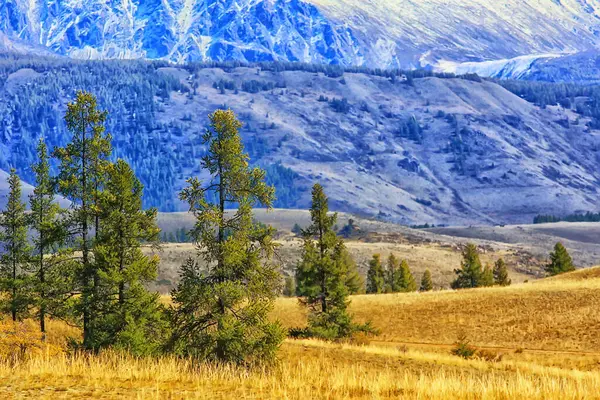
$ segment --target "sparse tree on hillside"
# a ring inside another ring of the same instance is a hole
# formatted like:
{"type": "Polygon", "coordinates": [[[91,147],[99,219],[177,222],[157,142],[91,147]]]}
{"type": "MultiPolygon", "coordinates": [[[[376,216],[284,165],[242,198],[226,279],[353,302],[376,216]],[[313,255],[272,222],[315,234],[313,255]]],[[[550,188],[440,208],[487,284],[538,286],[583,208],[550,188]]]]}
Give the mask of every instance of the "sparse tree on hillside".
{"type": "Polygon", "coordinates": [[[567,250],[562,243],[558,242],[554,247],[554,251],[550,253],[550,263],[546,265],[546,272],[550,275],[556,275],[575,270],[572,259],[567,250]]]}
{"type": "Polygon", "coordinates": [[[477,248],[473,243],[468,243],[462,254],[463,258],[460,269],[454,269],[457,276],[456,280],[452,282],[452,289],[470,288],[474,288],[481,285],[482,275],[482,267],[477,248]]]}
{"type": "Polygon", "coordinates": [[[312,223],[304,232],[304,245],[301,258],[296,270],[296,274],[298,285],[298,294],[302,297],[301,302],[309,308],[309,327],[311,335],[330,339],[349,336],[352,330],[351,319],[347,312],[347,302],[348,291],[346,284],[347,266],[342,258],[343,243],[337,236],[333,228],[338,214],[328,215],[328,200],[321,185],[315,184],[312,191],[311,217],[312,223]]]}
{"type": "Polygon", "coordinates": [[[347,266],[346,285],[350,294],[353,295],[363,293],[365,292],[365,284],[364,279],[359,272],[356,263],[348,250],[345,247],[341,255],[342,263],[347,266]]]}
{"type": "Polygon", "coordinates": [[[298,265],[296,273],[298,289],[298,294],[302,297],[300,302],[309,308],[309,327],[303,334],[309,336],[320,337],[326,339],[337,339],[351,336],[355,332],[366,328],[353,323],[347,311],[349,290],[347,284],[351,259],[346,253],[343,240],[338,238],[333,228],[337,218],[337,214],[329,215],[328,200],[321,185],[315,184],[312,191],[311,219],[312,223],[304,232],[304,246],[301,259],[298,265]]]}
{"type": "Polygon", "coordinates": [[[280,290],[281,277],[276,266],[271,261],[275,245],[272,239],[273,229],[253,221],[252,207],[258,204],[270,208],[274,198],[274,189],[265,183],[265,172],[259,168],[249,169],[249,156],[245,153],[239,131],[242,125],[231,110],[218,110],[209,116],[210,125],[203,137],[208,150],[201,164],[212,177],[204,186],[197,178],[191,178],[179,197],[189,204],[189,211],[196,217],[196,223],[190,234],[197,246],[198,253],[205,261],[208,269],[202,270],[197,260],[191,259],[181,268],[181,281],[172,294],[174,306],[172,312],[174,330],[171,343],[176,352],[198,358],[245,364],[252,364],[272,361],[284,337],[284,331],[280,325],[269,320],[268,315],[280,290]],[[226,207],[237,206],[236,211],[225,213],[226,207]]]}
{"type": "Polygon", "coordinates": [[[420,291],[424,292],[433,290],[433,286],[431,274],[429,270],[430,269],[426,269],[423,275],[421,280],[420,291]]]}
{"type": "Polygon", "coordinates": [[[72,201],[72,218],[69,228],[71,234],[77,239],[75,249],[82,255],[76,273],[78,282],[75,291],[80,293],[76,310],[83,318],[83,347],[89,349],[98,348],[95,335],[99,317],[104,308],[98,303],[102,298],[98,294],[100,279],[100,272],[92,254],[94,243],[91,239],[93,227],[95,236],[99,234],[99,199],[109,162],[107,161],[111,153],[111,136],[105,133],[104,123],[108,114],[98,110],[96,98],[90,93],[78,92],[75,101],[68,104],[65,120],[68,129],[72,134],[72,141],[64,147],[55,149],[53,154],[59,161],[58,189],[61,194],[72,201]]]}
{"type": "Polygon", "coordinates": [[[494,275],[492,267],[488,264],[486,264],[482,274],[481,281],[479,286],[488,287],[489,287],[494,285],[494,275]]]}
{"type": "Polygon", "coordinates": [[[393,253],[390,253],[387,261],[386,280],[386,286],[385,291],[390,293],[394,293],[400,291],[399,272],[400,262],[393,253]]]}
{"type": "Polygon", "coordinates": [[[30,289],[31,280],[29,276],[30,268],[30,257],[31,249],[27,239],[27,227],[26,204],[21,201],[22,192],[20,179],[15,169],[12,169],[8,178],[9,192],[6,209],[0,213],[0,248],[3,252],[0,257],[0,290],[2,294],[0,302],[0,311],[10,313],[13,321],[21,320],[27,317],[29,312],[32,301],[30,289]]]}
{"type": "Polygon", "coordinates": [[[413,276],[411,272],[407,261],[403,260],[400,265],[399,272],[399,279],[398,288],[400,292],[412,292],[417,290],[417,285],[413,276]]]}
{"type": "Polygon", "coordinates": [[[157,209],[142,210],[143,187],[128,164],[122,159],[109,167],[104,191],[100,198],[101,221],[100,230],[95,248],[95,257],[101,272],[100,287],[97,294],[102,297],[102,303],[105,309],[97,334],[99,347],[113,346],[126,349],[137,355],[151,354],[156,352],[164,340],[166,322],[158,294],[149,292],[145,287],[157,278],[159,259],[157,255],[151,256],[142,253],[141,244],[158,245],[160,231],[156,224],[157,209]]]}
{"type": "Polygon", "coordinates": [[[379,254],[374,254],[369,264],[369,269],[367,275],[367,293],[374,294],[383,293],[385,289],[385,275],[384,271],[379,254]]]}
{"type": "Polygon", "coordinates": [[[62,317],[68,314],[69,308],[68,297],[73,285],[70,259],[73,253],[66,245],[67,233],[62,209],[56,201],[54,188],[50,175],[50,168],[46,144],[41,139],[37,147],[38,156],[38,162],[32,166],[36,179],[36,186],[30,198],[30,226],[32,230],[33,252],[32,262],[33,282],[31,291],[37,311],[42,336],[45,340],[46,324],[46,316],[62,317]]]}
{"type": "Polygon", "coordinates": [[[508,271],[504,260],[501,258],[496,261],[494,268],[494,272],[493,270],[494,278],[494,284],[501,286],[508,286],[512,283],[508,276],[508,271]]]}

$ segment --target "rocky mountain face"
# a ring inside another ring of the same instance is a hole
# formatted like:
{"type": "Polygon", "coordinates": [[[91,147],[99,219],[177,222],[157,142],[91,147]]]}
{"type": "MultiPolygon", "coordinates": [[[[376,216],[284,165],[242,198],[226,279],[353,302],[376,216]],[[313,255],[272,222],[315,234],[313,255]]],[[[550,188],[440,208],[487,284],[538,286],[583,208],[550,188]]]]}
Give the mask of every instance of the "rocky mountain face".
{"type": "Polygon", "coordinates": [[[328,76],[318,70],[298,70],[243,68],[219,68],[207,66],[171,66],[159,63],[38,61],[18,63],[10,59],[0,77],[0,169],[17,168],[24,180],[32,184],[29,166],[34,159],[35,140],[42,134],[54,145],[62,144],[70,138],[62,120],[65,106],[77,87],[97,93],[101,106],[109,111],[108,129],[114,136],[115,156],[129,160],[145,185],[148,205],[158,206],[162,211],[184,210],[176,195],[189,176],[203,176],[198,163],[205,150],[200,138],[209,113],[218,107],[231,107],[245,124],[241,134],[253,163],[266,168],[271,183],[277,187],[278,207],[305,208],[309,205],[310,187],[315,181],[323,184],[331,198],[333,209],[406,224],[529,223],[536,214],[565,214],[597,210],[600,181],[600,133],[586,117],[559,106],[538,107],[492,82],[462,79],[386,77],[363,73],[347,73],[328,76]]]}
{"type": "Polygon", "coordinates": [[[54,0],[0,0],[0,30],[9,40],[47,48],[58,54],[79,58],[141,58],[169,60],[173,62],[219,60],[260,61],[271,60],[383,67],[424,67],[444,61],[463,62],[505,59],[528,54],[557,53],[588,50],[600,44],[600,8],[595,0],[425,0],[421,1],[403,0],[137,0],[111,1],[98,0],[78,1],[54,0]]]}

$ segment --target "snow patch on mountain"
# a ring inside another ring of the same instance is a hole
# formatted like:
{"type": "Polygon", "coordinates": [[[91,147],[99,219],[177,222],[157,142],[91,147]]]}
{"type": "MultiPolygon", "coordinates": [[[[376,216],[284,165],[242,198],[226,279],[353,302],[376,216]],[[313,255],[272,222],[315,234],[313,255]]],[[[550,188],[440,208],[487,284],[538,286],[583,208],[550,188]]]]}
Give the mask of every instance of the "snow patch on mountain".
{"type": "Polygon", "coordinates": [[[534,63],[546,61],[563,56],[562,54],[542,54],[538,55],[529,55],[521,56],[510,59],[503,59],[490,61],[476,62],[469,62],[459,63],[447,60],[442,60],[435,65],[434,70],[440,72],[453,73],[458,75],[469,74],[476,74],[480,76],[485,77],[504,79],[518,79],[522,78],[530,72],[534,63]]]}

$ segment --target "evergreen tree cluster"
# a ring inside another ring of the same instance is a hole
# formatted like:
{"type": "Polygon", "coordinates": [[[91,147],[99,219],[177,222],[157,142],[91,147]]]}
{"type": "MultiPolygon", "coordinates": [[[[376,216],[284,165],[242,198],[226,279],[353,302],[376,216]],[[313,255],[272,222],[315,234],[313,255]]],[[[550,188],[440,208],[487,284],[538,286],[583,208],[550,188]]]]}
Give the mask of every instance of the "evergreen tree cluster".
{"type": "Polygon", "coordinates": [[[463,259],[461,263],[461,268],[454,271],[457,276],[450,286],[454,289],[458,289],[482,287],[487,287],[496,285],[507,286],[511,284],[506,265],[503,259],[498,259],[493,267],[489,265],[483,267],[479,257],[479,253],[476,245],[469,243],[465,247],[462,253],[463,259]]]}
{"type": "MultiPolygon", "coordinates": [[[[373,294],[384,293],[412,292],[417,291],[418,287],[412,273],[406,260],[400,260],[396,258],[394,254],[390,254],[387,260],[386,266],[384,267],[379,254],[375,254],[370,261],[367,276],[367,293],[373,294]]],[[[429,273],[429,283],[423,286],[423,290],[427,291],[432,289],[431,280],[431,276],[429,273]]]]}
{"type": "Polygon", "coordinates": [[[47,317],[64,319],[81,325],[83,329],[82,348],[95,351],[108,346],[126,349],[138,355],[157,352],[166,329],[163,310],[157,295],[147,291],[144,286],[157,278],[158,258],[143,254],[141,244],[157,245],[159,230],[156,223],[157,209],[144,210],[142,206],[143,187],[128,164],[120,158],[114,163],[108,161],[112,150],[110,135],[105,133],[106,113],[98,111],[95,96],[79,91],[74,101],[68,104],[65,120],[73,139],[64,147],[56,147],[52,153],[54,160],[59,164],[57,176],[50,175],[50,158],[46,143],[40,139],[37,149],[37,161],[32,165],[36,186],[29,200],[31,212],[26,214],[26,204],[21,202],[21,180],[13,168],[9,180],[10,192],[7,207],[0,214],[1,235],[0,284],[2,310],[10,313],[14,321],[36,316],[39,321],[41,336],[45,338],[47,317]],[[65,210],[58,205],[57,194],[71,200],[71,207],[65,210]]]}
{"type": "Polygon", "coordinates": [[[563,217],[559,217],[552,215],[538,215],[534,218],[533,223],[536,224],[563,222],[600,222],[600,212],[597,213],[588,212],[584,214],[571,214],[563,217]]]}
{"type": "MultiPolygon", "coordinates": [[[[189,232],[177,231],[182,240],[190,238],[198,247],[181,268],[179,284],[172,293],[173,304],[167,308],[159,302],[159,294],[147,291],[146,286],[157,278],[159,258],[141,249],[158,247],[160,235],[156,208],[144,209],[142,201],[144,187],[128,163],[121,159],[112,162],[112,137],[106,131],[107,113],[98,109],[96,97],[86,92],[79,92],[67,107],[65,124],[72,136],[67,145],[55,147],[50,156],[45,141],[38,142],[37,161],[32,166],[37,186],[30,198],[30,213],[21,199],[21,180],[13,168],[9,178],[10,192],[7,207],[0,214],[0,310],[11,315],[14,321],[36,316],[39,321],[42,338],[46,336],[46,318],[62,319],[82,327],[82,341],[76,345],[82,350],[97,352],[106,348],[116,348],[140,356],[168,352],[197,359],[251,365],[274,361],[276,353],[286,333],[279,323],[268,319],[274,299],[280,292],[281,277],[274,256],[273,228],[254,221],[252,210],[257,205],[271,207],[275,197],[275,189],[266,183],[265,170],[250,167],[239,132],[241,124],[231,110],[218,110],[210,116],[210,125],[201,139],[208,149],[200,165],[211,177],[205,184],[192,177],[180,196],[195,217],[195,225],[189,232]],[[62,209],[57,200],[58,195],[70,201],[70,208],[62,209]],[[51,175],[51,161],[57,164],[57,175],[51,175]],[[235,206],[235,212],[224,211],[235,206]]],[[[333,294],[329,315],[343,316],[339,309],[346,304],[344,296],[361,285],[358,273],[341,245],[335,244],[335,271],[343,271],[339,294],[333,294]]],[[[359,328],[347,316],[342,335],[359,328]]],[[[294,292],[294,282],[287,281],[286,291],[294,292]]],[[[331,319],[319,318],[328,324],[331,319]]]]}

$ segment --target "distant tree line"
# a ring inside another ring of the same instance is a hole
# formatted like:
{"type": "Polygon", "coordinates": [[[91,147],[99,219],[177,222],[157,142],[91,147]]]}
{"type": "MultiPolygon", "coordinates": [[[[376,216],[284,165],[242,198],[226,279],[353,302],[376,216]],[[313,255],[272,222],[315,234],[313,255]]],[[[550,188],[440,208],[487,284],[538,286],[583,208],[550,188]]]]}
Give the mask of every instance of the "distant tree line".
{"type": "Polygon", "coordinates": [[[600,213],[588,212],[584,214],[572,214],[562,217],[551,215],[538,215],[534,217],[533,223],[536,224],[550,223],[563,222],[600,222],[600,213]]]}

